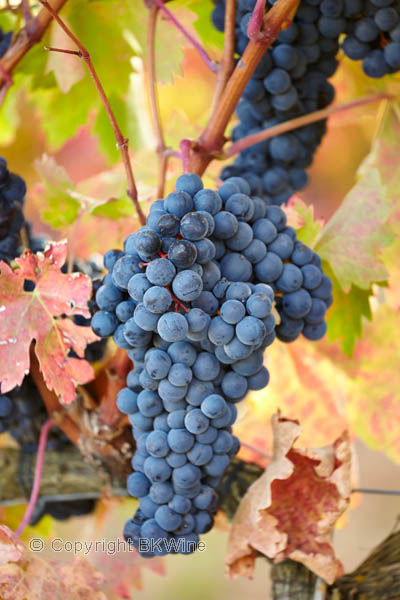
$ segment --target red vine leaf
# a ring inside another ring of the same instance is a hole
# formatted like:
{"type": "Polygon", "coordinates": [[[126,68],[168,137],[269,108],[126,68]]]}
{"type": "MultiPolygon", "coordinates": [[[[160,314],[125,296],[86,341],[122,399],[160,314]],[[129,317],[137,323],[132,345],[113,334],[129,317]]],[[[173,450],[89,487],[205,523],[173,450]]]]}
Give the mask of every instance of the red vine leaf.
{"type": "Polygon", "coordinates": [[[19,560],[23,555],[25,551],[25,546],[21,541],[18,536],[15,535],[13,531],[4,525],[0,525],[0,567],[10,562],[15,562],[19,560]]]}
{"type": "Polygon", "coordinates": [[[281,417],[279,413],[272,417],[274,436],[274,450],[272,459],[264,473],[249,489],[240,504],[233,521],[228,547],[227,564],[231,576],[239,575],[252,576],[257,553],[261,553],[278,563],[287,558],[303,563],[309,569],[330,583],[343,573],[343,567],[335,556],[330,539],[332,529],[340,516],[348,506],[351,489],[350,454],[348,437],[345,433],[332,445],[317,449],[297,449],[292,446],[302,431],[298,422],[281,417]]]}
{"type": "Polygon", "coordinates": [[[61,397],[62,402],[71,403],[76,398],[75,385],[89,382],[94,376],[92,367],[87,361],[69,356],[69,351],[73,349],[79,357],[83,357],[85,348],[88,343],[98,339],[89,327],[78,326],[65,316],[82,315],[89,318],[87,303],[91,295],[91,282],[89,277],[80,273],[64,274],[60,270],[66,259],[67,249],[67,242],[51,243],[44,253],[33,254],[30,250],[25,250],[24,254],[16,260],[18,267],[14,270],[6,263],[0,261],[0,371],[1,391],[5,393],[21,383],[30,366],[29,351],[32,341],[36,341],[35,350],[46,385],[61,397]],[[24,291],[24,281],[29,280],[34,288],[32,292],[24,291]]]}
{"type": "Polygon", "coordinates": [[[104,583],[104,576],[99,572],[84,559],[76,558],[68,563],[48,562],[44,560],[27,556],[16,562],[9,562],[0,567],[0,596],[2,600],[53,600],[58,597],[67,600],[107,600],[105,595],[98,587],[104,583]]]}

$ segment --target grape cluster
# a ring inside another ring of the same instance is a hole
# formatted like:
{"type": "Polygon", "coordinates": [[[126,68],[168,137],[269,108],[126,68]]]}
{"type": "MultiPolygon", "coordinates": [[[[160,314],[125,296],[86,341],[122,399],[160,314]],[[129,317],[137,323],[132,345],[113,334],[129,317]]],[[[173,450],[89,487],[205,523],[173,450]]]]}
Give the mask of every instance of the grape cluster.
{"type": "MultiPolygon", "coordinates": [[[[338,35],[329,17],[324,16],[322,9],[328,2],[302,0],[291,27],[282,31],[270,48],[266,51],[244,91],[236,112],[240,123],[233,128],[232,139],[236,141],[248,135],[268,128],[291,119],[326,107],[334,99],[334,89],[327,79],[334,74],[337,67],[338,35]]],[[[304,188],[308,179],[306,170],[309,166],[326,130],[326,121],[320,121],[259,143],[241,152],[233,164],[222,171],[221,179],[234,175],[243,177],[248,180],[254,194],[261,195],[271,204],[280,205],[288,200],[295,191],[304,188]]],[[[256,0],[238,0],[236,15],[236,51],[240,55],[248,43],[247,28],[256,0]]],[[[225,1],[215,0],[216,5],[212,17],[214,25],[221,31],[224,26],[225,1]]]]}
{"type": "MultiPolygon", "coordinates": [[[[290,28],[281,31],[274,43],[265,53],[243,93],[236,112],[239,122],[233,129],[232,137],[234,141],[286,121],[325,108],[333,101],[335,90],[328,80],[336,71],[338,64],[336,57],[339,47],[340,34],[348,34],[343,44],[343,50],[350,58],[363,61],[363,68],[367,75],[377,78],[400,69],[400,0],[302,0],[290,28]]],[[[253,194],[260,195],[271,204],[280,205],[288,200],[294,192],[305,187],[308,179],[307,170],[326,130],[325,119],[268,139],[242,151],[233,164],[222,171],[221,180],[233,176],[241,176],[249,182],[253,194]]],[[[256,0],[238,0],[236,8],[236,51],[240,56],[248,43],[247,28],[256,0]]],[[[215,6],[212,16],[213,25],[222,32],[224,28],[225,0],[214,0],[215,6]]],[[[274,4],[276,0],[269,0],[269,4],[274,4]]]]}
{"type": "Polygon", "coordinates": [[[349,4],[351,11],[348,15],[346,31],[347,35],[342,45],[343,50],[348,57],[354,60],[362,60],[363,71],[370,77],[380,78],[389,73],[394,73],[400,69],[400,0],[366,0],[362,2],[353,0],[349,4]]]}
{"type": "Polygon", "coordinates": [[[0,157],[0,260],[8,260],[16,256],[21,243],[20,232],[24,224],[23,208],[26,191],[26,186],[24,180],[19,176],[8,171],[7,164],[4,158],[0,157]]]}
{"type": "Polygon", "coordinates": [[[5,33],[0,27],[0,58],[4,55],[10,45],[12,38],[13,33],[12,31],[5,33]]]}
{"type": "MultiPolygon", "coordinates": [[[[42,399],[31,377],[27,375],[21,385],[5,395],[0,395],[0,434],[7,432],[17,441],[21,449],[25,452],[31,453],[37,451],[41,428],[48,418],[48,414],[42,399]]],[[[50,449],[59,449],[63,447],[68,443],[68,439],[62,431],[56,428],[52,428],[49,433],[49,438],[47,447],[50,449]]]]}
{"type": "Polygon", "coordinates": [[[97,502],[93,499],[89,498],[69,500],[44,500],[39,498],[29,523],[30,526],[35,526],[46,514],[57,520],[64,521],[72,517],[81,516],[92,513],[97,502]]]}
{"type": "Polygon", "coordinates": [[[141,540],[163,540],[163,545],[154,549],[153,554],[170,552],[169,541],[182,542],[179,552],[187,553],[189,543],[211,528],[217,504],[216,489],[231,457],[238,451],[239,441],[231,432],[237,413],[235,404],[251,390],[261,390],[268,384],[269,374],[263,363],[263,352],[277,337],[289,343],[302,333],[309,339],[318,339],[324,335],[326,327],[324,316],[331,299],[330,281],[322,272],[319,256],[297,240],[295,229],[287,226],[285,213],[278,206],[269,206],[262,198],[251,196],[251,187],[245,179],[232,176],[216,191],[205,189],[198,175],[186,174],[178,178],[174,192],[152,204],[146,225],[125,239],[123,251],[111,250],[105,254],[104,263],[109,272],[95,295],[99,310],[92,318],[92,328],[100,336],[113,335],[116,345],[126,349],[135,367],[128,375],[127,386],[118,394],[117,407],[130,418],[137,449],[131,462],[134,472],[128,479],[128,493],[141,499],[138,511],[125,527],[125,536],[138,548],[141,540]],[[271,309],[275,299],[281,322],[277,328],[271,309]]]}

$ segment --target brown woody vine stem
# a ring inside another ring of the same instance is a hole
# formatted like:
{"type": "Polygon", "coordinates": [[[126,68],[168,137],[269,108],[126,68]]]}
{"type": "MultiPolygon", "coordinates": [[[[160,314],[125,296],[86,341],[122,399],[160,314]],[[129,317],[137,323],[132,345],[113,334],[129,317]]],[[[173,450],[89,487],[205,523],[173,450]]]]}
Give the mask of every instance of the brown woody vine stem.
{"type": "Polygon", "coordinates": [[[226,140],[224,133],[229,121],[246,86],[263,55],[277,37],[283,25],[288,27],[300,0],[278,0],[265,15],[262,39],[251,39],[227,83],[224,91],[218,104],[212,114],[204,131],[201,135],[198,144],[193,147],[192,166],[193,172],[202,175],[214,156],[220,152],[226,140]]]}
{"type": "Polygon", "coordinates": [[[166,174],[170,155],[168,154],[165,142],[162,123],[160,113],[157,88],[155,49],[155,38],[157,19],[159,12],[159,7],[153,4],[150,8],[147,42],[147,59],[145,67],[145,75],[150,103],[151,115],[154,133],[156,140],[156,149],[158,157],[158,170],[157,193],[157,198],[163,198],[165,185],[166,174]]]}
{"type": "Polygon", "coordinates": [[[192,141],[188,139],[183,139],[180,143],[181,156],[182,162],[183,172],[188,173],[192,172],[192,160],[191,162],[192,141]]]}
{"type": "Polygon", "coordinates": [[[13,80],[11,76],[4,68],[0,60],[0,75],[3,79],[3,84],[1,88],[0,89],[0,107],[1,107],[5,99],[7,93],[10,88],[13,84],[13,80]]]}
{"type": "Polygon", "coordinates": [[[321,120],[326,118],[331,115],[385,99],[389,99],[393,97],[384,93],[369,96],[353,101],[342,104],[336,105],[295,118],[284,122],[277,125],[245,137],[239,140],[224,150],[223,154],[218,158],[226,159],[240,153],[245,149],[260,142],[264,141],[270,138],[321,120]]]}
{"type": "Polygon", "coordinates": [[[33,19],[29,3],[29,0],[21,0],[22,12],[26,23],[28,23],[33,19]]]}
{"type": "MultiPolygon", "coordinates": [[[[3,69],[0,73],[0,90],[5,83],[4,72],[11,74],[13,70],[19,63],[25,55],[33,46],[39,42],[52,20],[53,16],[46,8],[43,8],[36,17],[32,19],[20,30],[9,48],[0,61],[3,69]]],[[[53,0],[53,11],[56,13],[63,7],[67,0],[53,0]]]]}
{"type": "MultiPolygon", "coordinates": [[[[76,55],[84,61],[100,97],[107,114],[117,142],[117,146],[121,152],[128,182],[128,188],[127,193],[134,205],[141,224],[145,224],[146,220],[139,203],[137,190],[129,154],[128,145],[128,139],[124,137],[118,124],[103,87],[91,60],[90,54],[65,23],[58,15],[52,6],[45,0],[39,0],[42,5],[46,8],[66,34],[75,44],[79,50],[76,55]]],[[[56,51],[64,51],[61,49],[56,49],[56,51]]]]}
{"type": "Polygon", "coordinates": [[[217,75],[213,101],[211,112],[212,114],[218,105],[222,94],[235,65],[234,57],[235,45],[235,30],[236,0],[227,0],[225,10],[224,35],[224,45],[222,57],[219,69],[217,75]]]}

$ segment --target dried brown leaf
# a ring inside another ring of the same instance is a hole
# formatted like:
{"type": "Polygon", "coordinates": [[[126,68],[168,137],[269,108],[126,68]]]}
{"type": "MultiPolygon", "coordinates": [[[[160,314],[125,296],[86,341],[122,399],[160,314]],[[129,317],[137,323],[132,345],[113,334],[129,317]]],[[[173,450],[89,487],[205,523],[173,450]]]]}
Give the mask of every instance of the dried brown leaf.
{"type": "Polygon", "coordinates": [[[335,556],[330,539],[335,523],[348,505],[351,491],[350,446],[346,432],[334,444],[318,449],[299,449],[292,447],[301,432],[299,422],[283,418],[279,413],[272,417],[272,426],[274,434],[274,448],[272,460],[263,474],[249,489],[242,501],[233,520],[228,549],[227,561],[228,571],[231,576],[239,575],[252,576],[256,556],[260,553],[277,562],[288,558],[302,563],[331,584],[343,571],[341,563],[335,556]]]}

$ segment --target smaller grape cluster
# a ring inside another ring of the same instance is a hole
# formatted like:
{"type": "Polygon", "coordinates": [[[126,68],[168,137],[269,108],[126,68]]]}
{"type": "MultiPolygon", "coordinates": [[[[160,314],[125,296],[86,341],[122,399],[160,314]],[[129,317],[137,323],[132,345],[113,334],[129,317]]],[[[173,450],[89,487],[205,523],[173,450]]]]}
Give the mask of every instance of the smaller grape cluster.
{"type": "Polygon", "coordinates": [[[362,66],[364,71],[369,77],[380,78],[389,73],[397,72],[400,68],[400,2],[396,0],[367,0],[363,2],[359,0],[353,0],[347,3],[351,6],[351,18],[347,19],[346,37],[342,45],[343,50],[348,57],[353,60],[362,60],[362,66]]]}
{"type": "Polygon", "coordinates": [[[26,191],[26,186],[24,180],[19,176],[8,171],[6,160],[0,156],[0,260],[10,260],[16,256],[21,243],[20,232],[24,224],[23,208],[26,191]]]}
{"type": "Polygon", "coordinates": [[[0,27],[0,58],[5,54],[10,45],[12,38],[13,33],[12,31],[5,33],[0,27]]]}
{"type": "Polygon", "coordinates": [[[138,511],[125,527],[125,537],[140,550],[140,540],[161,540],[163,545],[143,555],[171,553],[168,542],[184,543],[177,552],[189,552],[188,545],[211,528],[217,505],[216,489],[227,466],[239,447],[239,441],[231,432],[237,413],[236,404],[251,390],[261,390],[268,384],[269,374],[263,363],[263,352],[278,336],[285,341],[292,341],[302,332],[311,339],[319,339],[325,332],[324,317],[331,290],[329,279],[323,275],[318,255],[298,241],[295,230],[287,225],[285,213],[278,206],[268,206],[262,198],[250,196],[251,188],[245,179],[234,177],[229,179],[216,191],[205,189],[198,175],[186,174],[177,179],[175,191],[152,204],[146,226],[125,238],[124,251],[112,250],[104,255],[104,265],[109,271],[95,296],[99,309],[92,318],[92,328],[100,336],[113,335],[116,344],[127,350],[134,366],[127,379],[127,386],[117,396],[117,407],[129,416],[137,448],[132,460],[133,473],[128,480],[128,492],[141,500],[138,511]],[[278,329],[272,311],[274,300],[282,316],[278,329]]]}
{"type": "MultiPolygon", "coordinates": [[[[345,24],[344,19],[334,20],[327,16],[328,0],[316,1],[302,0],[289,29],[282,30],[272,45],[264,54],[242,95],[236,111],[239,122],[232,131],[232,140],[236,141],[294,118],[326,107],[334,99],[334,88],[328,80],[336,71],[338,63],[335,56],[339,49],[338,36],[345,24]]],[[[269,204],[280,205],[287,202],[294,192],[304,188],[308,180],[307,170],[326,130],[326,124],[323,120],[271,138],[243,150],[232,165],[225,168],[220,175],[223,180],[231,176],[239,176],[245,178],[251,186],[253,194],[262,196],[269,204]]],[[[238,0],[236,14],[236,52],[241,55],[249,41],[247,28],[257,0],[238,0]]],[[[224,31],[225,0],[214,0],[216,6],[212,15],[212,20],[216,28],[224,31]]],[[[274,4],[273,0],[269,0],[269,4],[274,4]]]]}
{"type": "MultiPolygon", "coordinates": [[[[335,89],[328,80],[338,68],[339,36],[346,35],[341,48],[352,60],[361,60],[364,71],[368,76],[378,78],[400,70],[400,0],[301,0],[290,27],[281,31],[277,38],[263,56],[243,93],[236,111],[239,122],[232,130],[232,140],[236,141],[289,120],[327,107],[334,99],[335,89]]],[[[254,195],[261,195],[268,203],[279,205],[286,203],[293,193],[304,188],[308,179],[307,171],[326,131],[326,121],[322,120],[260,142],[243,150],[233,164],[222,170],[220,177],[224,180],[232,176],[240,176],[247,180],[254,195]]],[[[236,52],[240,57],[248,43],[247,29],[257,0],[238,0],[236,4],[236,52]]],[[[224,31],[225,0],[214,0],[215,7],[211,16],[214,26],[220,31],[224,31]]],[[[268,0],[269,5],[275,4],[275,0],[268,0]]]]}

